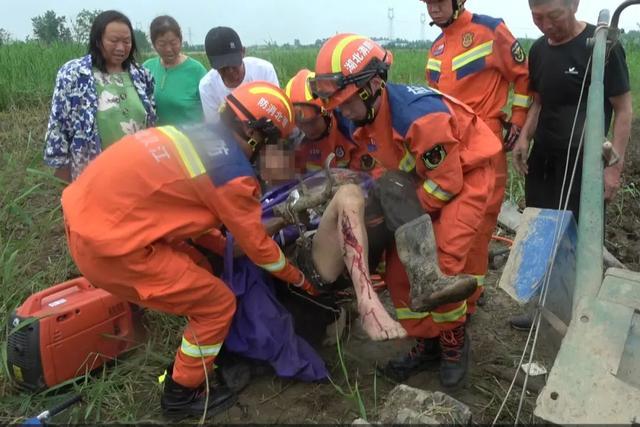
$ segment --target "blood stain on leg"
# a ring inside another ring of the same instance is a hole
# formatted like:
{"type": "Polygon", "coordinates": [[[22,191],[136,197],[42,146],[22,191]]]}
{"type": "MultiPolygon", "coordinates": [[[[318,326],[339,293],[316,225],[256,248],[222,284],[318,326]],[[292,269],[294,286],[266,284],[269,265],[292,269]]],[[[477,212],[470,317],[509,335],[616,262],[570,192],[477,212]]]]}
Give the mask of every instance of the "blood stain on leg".
{"type": "Polygon", "coordinates": [[[372,285],[371,281],[365,267],[363,253],[364,251],[362,246],[358,241],[353,231],[351,223],[347,214],[343,212],[341,225],[344,244],[343,252],[347,254],[347,246],[353,248],[354,254],[348,271],[353,275],[354,267],[361,273],[364,283],[361,287],[362,292],[366,289],[369,299],[371,299],[372,285]]]}

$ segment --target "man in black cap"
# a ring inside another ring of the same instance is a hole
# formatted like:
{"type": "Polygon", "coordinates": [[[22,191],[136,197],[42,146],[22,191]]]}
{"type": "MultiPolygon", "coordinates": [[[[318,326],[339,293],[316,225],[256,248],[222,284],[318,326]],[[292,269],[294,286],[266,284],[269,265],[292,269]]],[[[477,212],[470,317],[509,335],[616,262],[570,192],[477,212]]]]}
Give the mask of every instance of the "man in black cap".
{"type": "Polygon", "coordinates": [[[215,27],[208,32],[205,39],[205,50],[212,68],[199,83],[200,96],[206,122],[217,122],[219,118],[218,110],[227,95],[235,88],[244,83],[258,80],[267,81],[279,87],[279,82],[274,67],[270,62],[256,57],[245,57],[245,50],[238,35],[231,27],[215,27]]]}

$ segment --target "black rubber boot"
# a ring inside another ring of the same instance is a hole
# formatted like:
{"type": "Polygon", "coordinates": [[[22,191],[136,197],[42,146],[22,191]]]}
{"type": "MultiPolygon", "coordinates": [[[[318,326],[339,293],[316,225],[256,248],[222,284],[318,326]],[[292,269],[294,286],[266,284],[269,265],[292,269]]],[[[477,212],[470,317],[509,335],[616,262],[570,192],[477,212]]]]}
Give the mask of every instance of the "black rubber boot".
{"type": "Polygon", "coordinates": [[[528,332],[532,328],[533,324],[533,313],[529,312],[525,312],[525,313],[514,316],[510,318],[509,322],[512,328],[519,331],[523,331],[528,332]]]}
{"type": "Polygon", "coordinates": [[[403,382],[413,375],[433,367],[440,359],[440,349],[439,338],[418,338],[414,347],[405,355],[399,358],[390,360],[384,367],[378,368],[378,372],[382,375],[396,382],[403,382]]]}
{"type": "Polygon", "coordinates": [[[466,332],[465,324],[448,331],[441,332],[439,343],[441,348],[440,379],[441,384],[444,388],[451,389],[464,384],[467,378],[467,374],[470,360],[470,338],[466,332]]]}
{"type": "Polygon", "coordinates": [[[463,301],[472,295],[477,290],[478,282],[475,277],[468,275],[449,276],[444,274],[440,269],[438,265],[437,247],[431,219],[427,213],[397,228],[395,238],[398,256],[404,267],[410,282],[410,308],[415,311],[431,311],[442,305],[463,301]]]}
{"type": "Polygon", "coordinates": [[[214,379],[214,375],[210,375],[208,401],[205,386],[194,388],[185,387],[175,382],[171,376],[171,367],[169,367],[164,383],[163,394],[161,400],[161,406],[164,416],[175,421],[189,417],[200,417],[204,414],[206,409],[206,418],[212,417],[232,407],[237,402],[237,395],[226,386],[218,382],[214,379]]]}

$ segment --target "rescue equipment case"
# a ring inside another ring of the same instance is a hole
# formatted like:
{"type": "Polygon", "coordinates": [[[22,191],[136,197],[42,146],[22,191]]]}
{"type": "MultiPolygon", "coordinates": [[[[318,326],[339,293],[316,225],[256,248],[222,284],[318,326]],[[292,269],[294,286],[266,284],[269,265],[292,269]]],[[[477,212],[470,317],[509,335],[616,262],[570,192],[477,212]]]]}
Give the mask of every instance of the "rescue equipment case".
{"type": "Polygon", "coordinates": [[[93,287],[84,276],[59,284],[31,295],[12,314],[9,319],[10,333],[7,342],[7,364],[10,374],[20,388],[32,391],[41,391],[73,378],[84,375],[130,349],[137,341],[136,319],[139,313],[135,306],[101,289],[93,287]]]}

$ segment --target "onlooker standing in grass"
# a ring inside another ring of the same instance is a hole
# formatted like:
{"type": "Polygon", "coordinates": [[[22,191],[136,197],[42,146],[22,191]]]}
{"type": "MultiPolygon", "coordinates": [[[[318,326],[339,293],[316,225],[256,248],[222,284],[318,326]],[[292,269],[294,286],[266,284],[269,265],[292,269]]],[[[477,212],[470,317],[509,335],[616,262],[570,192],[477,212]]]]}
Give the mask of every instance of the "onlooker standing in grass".
{"type": "Polygon", "coordinates": [[[150,28],[151,42],[159,56],[148,60],[143,64],[153,75],[155,82],[155,92],[158,120],[158,125],[191,123],[203,121],[203,114],[199,91],[199,82],[207,74],[207,70],[200,62],[181,53],[182,41],[182,33],[180,27],[174,18],[165,15],[156,17],[151,23],[150,28]]]}
{"type": "MultiPolygon", "coordinates": [[[[533,207],[559,209],[565,168],[569,164],[567,186],[575,158],[581,156],[579,145],[586,119],[587,101],[587,92],[590,82],[590,66],[592,50],[586,42],[594,33],[596,26],[575,19],[579,0],[529,0],[533,21],[543,34],[531,47],[529,58],[530,84],[535,96],[525,124],[513,150],[514,167],[525,176],[525,188],[526,206],[533,207]],[[536,140],[529,154],[531,138],[536,140]]],[[[619,187],[626,146],[630,135],[632,108],[629,80],[629,74],[624,51],[618,43],[610,52],[604,69],[605,123],[604,134],[608,133],[613,115],[613,133],[612,144],[622,159],[617,164],[604,169],[604,197],[608,202],[614,198],[619,187]]],[[[568,208],[578,221],[580,198],[582,165],[581,160],[577,164],[576,175],[571,188],[564,192],[566,198],[568,193],[568,208]]],[[[511,325],[517,329],[530,329],[533,317],[528,314],[511,318],[511,325]]]]}
{"type": "Polygon", "coordinates": [[[47,132],[44,159],[47,164],[55,169],[55,176],[67,181],[74,180],[92,159],[114,142],[127,135],[155,124],[156,120],[153,79],[147,70],[137,64],[135,59],[136,45],[133,29],[129,19],[119,11],[109,10],[98,15],[92,24],[87,55],[67,62],[58,70],[47,132]]]}
{"type": "Polygon", "coordinates": [[[253,57],[245,57],[245,50],[238,35],[231,27],[215,27],[208,32],[205,38],[205,50],[212,68],[201,81],[199,88],[205,119],[207,122],[216,123],[220,118],[218,110],[228,94],[235,88],[244,83],[255,81],[266,81],[279,87],[279,82],[273,65],[265,60],[253,57]]]}
{"type": "MultiPolygon", "coordinates": [[[[586,119],[587,99],[586,92],[590,83],[590,65],[591,49],[587,43],[588,38],[593,37],[596,26],[575,19],[579,0],[529,0],[534,22],[544,35],[531,46],[529,63],[531,86],[535,95],[533,104],[522,132],[514,149],[514,165],[525,177],[525,192],[527,206],[557,209],[560,202],[560,191],[568,152],[572,163],[578,154],[578,146],[586,119]],[[529,146],[532,138],[536,141],[528,156],[529,146]],[[577,109],[578,114],[574,130],[573,126],[577,109]],[[586,73],[583,96],[580,97],[586,73]]],[[[627,143],[630,135],[632,108],[628,69],[624,49],[618,44],[611,50],[605,67],[604,92],[605,98],[605,133],[608,132],[613,117],[613,133],[612,144],[623,160],[627,143]]],[[[619,188],[623,161],[604,169],[605,199],[612,200],[619,188]]],[[[581,163],[579,163],[574,185],[570,192],[568,208],[578,221],[581,174],[581,163]]]]}

